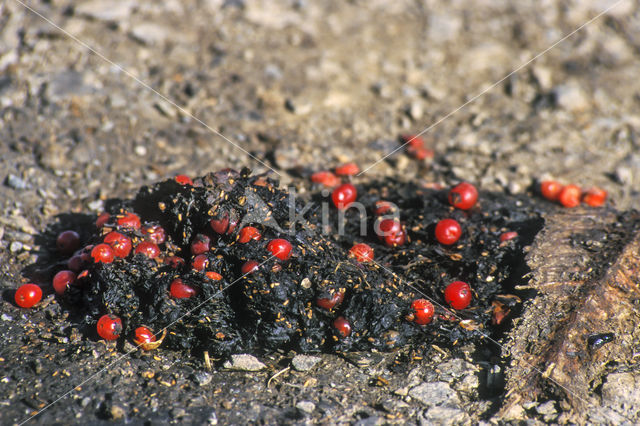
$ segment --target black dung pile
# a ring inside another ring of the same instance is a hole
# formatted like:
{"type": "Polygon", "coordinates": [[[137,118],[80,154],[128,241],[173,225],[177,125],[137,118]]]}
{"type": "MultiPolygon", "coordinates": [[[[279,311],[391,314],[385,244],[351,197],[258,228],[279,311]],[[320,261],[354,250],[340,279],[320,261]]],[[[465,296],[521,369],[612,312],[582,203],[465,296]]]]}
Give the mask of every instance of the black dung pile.
{"type": "Polygon", "coordinates": [[[144,325],[157,332],[169,327],[161,347],[199,352],[204,351],[219,356],[242,352],[257,352],[282,348],[303,352],[365,350],[386,350],[412,343],[434,343],[455,344],[481,338],[508,313],[517,299],[509,294],[524,271],[523,250],[542,226],[540,204],[525,196],[517,197],[481,192],[478,203],[470,211],[456,210],[447,202],[447,191],[389,180],[358,185],[358,202],[363,204],[365,214],[351,207],[345,212],[344,232],[339,232],[339,212],[317,187],[306,200],[295,200],[268,177],[226,170],[195,179],[191,185],[168,180],[140,190],[134,200],[115,200],[105,207],[111,218],[93,230],[78,229],[85,246],[100,244],[107,233],[115,230],[130,237],[134,247],[149,237],[139,229],[118,226],[118,219],[131,212],[139,216],[143,226],[159,225],[167,233],[158,256],[152,258],[138,252],[108,263],[89,263],[74,285],[68,287],[63,297],[93,330],[100,315],[112,314],[122,318],[124,338],[130,339],[137,327],[144,325]],[[383,199],[396,204],[408,239],[401,246],[387,247],[373,232],[375,202],[383,199]],[[471,306],[458,312],[447,307],[443,295],[445,286],[456,279],[468,282],[473,290],[471,306]],[[452,246],[443,246],[434,239],[434,225],[442,218],[455,218],[463,228],[462,238],[452,246]],[[430,324],[420,325],[408,320],[412,300],[427,297],[435,304],[435,316],[430,324]],[[191,243],[204,237],[211,241],[205,270],[193,270],[191,243]],[[375,249],[374,262],[361,263],[347,254],[354,243],[365,242],[375,249]],[[291,257],[285,261],[271,255],[266,245],[275,238],[287,239],[292,245],[291,257]],[[177,278],[198,292],[191,298],[174,298],[168,289],[177,278]],[[259,229],[261,239],[239,242],[239,231],[248,225],[259,229]],[[333,323],[341,316],[352,328],[347,337],[333,323]],[[500,236],[507,231],[517,231],[518,237],[500,242],[500,236]],[[318,305],[318,299],[334,300],[335,306],[330,309],[318,305]],[[251,260],[259,265],[252,273],[242,273],[251,260]],[[216,232],[209,223],[213,220],[225,226],[216,232]],[[366,235],[361,235],[361,218],[366,235]]]}

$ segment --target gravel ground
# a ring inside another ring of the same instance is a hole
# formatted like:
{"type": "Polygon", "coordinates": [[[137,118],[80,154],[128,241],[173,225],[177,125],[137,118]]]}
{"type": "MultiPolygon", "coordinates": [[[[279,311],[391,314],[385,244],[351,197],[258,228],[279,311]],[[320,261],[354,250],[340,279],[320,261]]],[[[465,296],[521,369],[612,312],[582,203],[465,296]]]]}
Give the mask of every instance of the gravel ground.
{"type": "MultiPolygon", "coordinates": [[[[0,3],[0,278],[4,299],[23,279],[21,270],[34,262],[39,231],[63,212],[101,212],[105,198],[133,195],[138,186],[181,173],[197,176],[219,168],[249,166],[259,172],[273,168],[284,185],[311,171],[355,159],[364,169],[398,146],[398,134],[415,133],[434,125],[425,135],[436,156],[421,164],[398,152],[367,171],[367,177],[398,176],[447,184],[464,178],[488,190],[524,193],[536,179],[552,177],[584,186],[598,185],[607,189],[618,208],[640,207],[640,117],[637,113],[640,102],[640,11],[636,2],[625,0],[509,78],[502,78],[613,4],[614,0],[534,1],[331,1],[170,0],[144,3],[135,0],[29,1],[25,3],[69,34],[65,34],[14,0],[0,3]]],[[[481,355],[483,348],[464,348],[460,357],[436,350],[430,359],[412,361],[402,372],[388,368],[396,354],[361,353],[347,356],[321,355],[311,360],[281,352],[259,359],[266,366],[259,372],[206,370],[202,360],[167,351],[133,354],[98,372],[128,349],[81,336],[55,301],[28,313],[7,302],[0,303],[0,377],[0,423],[20,422],[82,383],[35,419],[39,423],[94,424],[111,420],[160,423],[303,423],[307,422],[394,423],[472,423],[496,420],[502,390],[500,360],[481,355]]],[[[634,369],[611,372],[600,390],[601,404],[590,408],[585,417],[592,422],[637,421],[640,374],[634,369]]],[[[572,421],[565,404],[554,400],[526,406],[516,415],[534,421],[572,421]]]]}

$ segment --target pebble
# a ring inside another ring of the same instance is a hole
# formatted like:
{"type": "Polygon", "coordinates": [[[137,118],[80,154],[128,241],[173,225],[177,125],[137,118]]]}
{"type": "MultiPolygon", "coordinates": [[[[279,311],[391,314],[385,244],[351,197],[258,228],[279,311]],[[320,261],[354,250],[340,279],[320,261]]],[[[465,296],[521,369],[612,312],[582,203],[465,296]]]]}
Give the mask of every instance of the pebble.
{"type": "Polygon", "coordinates": [[[467,415],[465,412],[459,409],[450,407],[442,406],[437,406],[430,408],[423,413],[424,418],[426,419],[429,424],[451,424],[460,423],[464,422],[467,415]]]}
{"type": "Polygon", "coordinates": [[[11,253],[15,253],[19,252],[23,249],[23,245],[21,242],[15,241],[11,243],[9,248],[11,253]]]}
{"type": "Polygon", "coordinates": [[[243,371],[258,371],[266,368],[266,365],[261,362],[255,357],[249,354],[234,354],[236,355],[231,355],[231,359],[227,361],[223,364],[223,368],[230,370],[243,371]]]}
{"type": "Polygon", "coordinates": [[[557,413],[557,411],[555,407],[555,402],[551,400],[537,406],[536,409],[537,412],[542,415],[552,415],[557,413]]]}
{"type": "Polygon", "coordinates": [[[198,372],[196,372],[193,377],[195,382],[200,386],[205,386],[211,382],[212,380],[212,375],[206,372],[202,371],[198,372]]]}
{"type": "Polygon", "coordinates": [[[135,5],[135,1],[123,0],[94,0],[85,3],[81,3],[75,6],[75,12],[76,14],[98,20],[107,21],[112,21],[116,22],[121,20],[125,20],[130,14],[135,5]]]}
{"type": "Polygon", "coordinates": [[[125,410],[121,407],[117,405],[111,405],[109,412],[110,418],[114,420],[119,420],[124,419],[125,415],[125,410]]]}
{"type": "Polygon", "coordinates": [[[175,419],[179,419],[185,417],[187,414],[186,410],[183,408],[172,408],[170,412],[171,417],[175,419]]]}
{"type": "Polygon", "coordinates": [[[423,383],[413,388],[409,392],[409,396],[419,401],[428,406],[451,405],[456,405],[460,403],[457,393],[445,382],[430,382],[426,383],[423,383]]]}
{"type": "Polygon", "coordinates": [[[137,41],[146,45],[160,44],[168,38],[169,34],[165,26],[161,26],[150,22],[142,22],[133,27],[130,32],[131,37],[137,41]]]}
{"type": "Polygon", "coordinates": [[[208,424],[213,426],[218,424],[218,421],[217,416],[215,411],[212,411],[207,420],[207,422],[208,424]]]}
{"type": "Polygon", "coordinates": [[[14,319],[11,316],[4,313],[0,316],[0,318],[4,321],[11,321],[14,319]]]}
{"type": "Polygon", "coordinates": [[[23,190],[28,188],[29,186],[27,182],[16,175],[10,174],[6,177],[5,183],[8,186],[13,189],[19,190],[23,190]]]}
{"type": "Polygon", "coordinates": [[[558,105],[563,109],[575,112],[582,111],[588,109],[590,105],[590,101],[588,96],[580,86],[576,83],[568,83],[562,85],[556,86],[553,91],[558,105]]]}
{"type": "Polygon", "coordinates": [[[307,371],[311,369],[318,364],[322,359],[319,357],[307,355],[296,355],[292,360],[292,365],[295,370],[302,372],[307,371]]]}
{"type": "Polygon", "coordinates": [[[310,414],[314,411],[316,407],[314,403],[310,401],[301,401],[296,404],[296,408],[302,412],[309,414],[310,414]]]}

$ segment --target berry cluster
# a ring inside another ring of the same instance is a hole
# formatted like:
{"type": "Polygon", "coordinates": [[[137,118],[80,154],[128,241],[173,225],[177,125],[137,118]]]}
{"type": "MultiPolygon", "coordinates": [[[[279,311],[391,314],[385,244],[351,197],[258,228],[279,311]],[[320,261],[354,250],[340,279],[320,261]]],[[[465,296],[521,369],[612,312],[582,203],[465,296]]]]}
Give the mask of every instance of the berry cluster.
{"type": "Polygon", "coordinates": [[[577,185],[573,184],[563,185],[557,181],[549,180],[540,183],[540,192],[542,196],[548,200],[556,202],[564,207],[571,208],[576,207],[582,202],[592,207],[599,207],[604,205],[608,195],[606,191],[596,186],[584,191],[577,185]]]}

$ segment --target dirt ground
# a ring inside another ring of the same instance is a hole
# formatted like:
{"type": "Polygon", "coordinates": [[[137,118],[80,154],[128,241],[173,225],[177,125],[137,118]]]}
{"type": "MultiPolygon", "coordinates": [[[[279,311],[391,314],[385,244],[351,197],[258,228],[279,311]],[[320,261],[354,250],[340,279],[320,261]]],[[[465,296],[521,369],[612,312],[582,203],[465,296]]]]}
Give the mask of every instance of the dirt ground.
{"type": "MultiPolygon", "coordinates": [[[[260,372],[205,371],[203,360],[168,351],[134,353],[101,370],[128,350],[80,336],[55,300],[39,310],[25,311],[6,301],[11,290],[24,280],[21,270],[36,261],[37,234],[63,212],[100,213],[105,198],[131,196],[139,186],[182,173],[194,176],[227,167],[269,171],[286,186],[309,172],[354,159],[366,172],[364,177],[397,176],[443,183],[468,180],[487,190],[523,193],[538,179],[549,178],[606,188],[618,209],[640,208],[640,80],[640,8],[631,0],[518,1],[348,1],[170,0],[149,3],[135,0],[41,1],[4,0],[0,5],[0,279],[4,300],[0,305],[0,424],[19,423],[54,402],[32,422],[47,424],[95,424],[112,421],[154,424],[177,423],[406,423],[460,423],[495,422],[501,399],[502,360],[482,355],[484,348],[465,348],[466,358],[442,352],[398,372],[388,369],[392,354],[319,355],[319,362],[304,372],[291,367],[292,353],[276,353],[259,359],[268,367],[260,372]],[[375,163],[398,146],[398,135],[428,129],[424,136],[435,152],[434,161],[416,162],[401,152],[375,163]],[[583,25],[581,29],[560,43],[554,44],[583,25]]],[[[587,419],[594,422],[638,421],[640,372],[612,372],[598,404],[589,408],[587,419]]],[[[562,402],[528,404],[520,414],[534,423],[564,420],[562,402]]]]}

